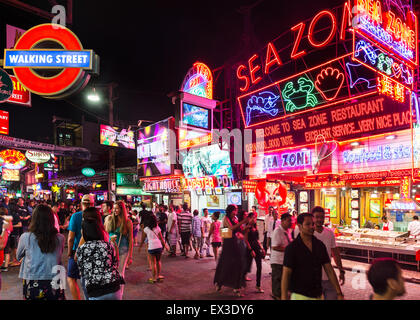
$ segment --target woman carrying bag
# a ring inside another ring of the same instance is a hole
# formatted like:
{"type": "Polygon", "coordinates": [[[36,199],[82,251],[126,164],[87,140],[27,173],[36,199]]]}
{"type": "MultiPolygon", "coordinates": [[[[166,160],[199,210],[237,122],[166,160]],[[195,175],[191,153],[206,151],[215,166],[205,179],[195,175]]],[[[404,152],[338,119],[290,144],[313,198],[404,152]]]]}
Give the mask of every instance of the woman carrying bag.
{"type": "Polygon", "coordinates": [[[249,220],[247,218],[240,222],[239,223],[236,216],[238,210],[236,205],[229,205],[226,210],[226,216],[224,217],[221,232],[223,243],[222,251],[217,265],[214,280],[217,292],[221,290],[222,286],[233,288],[235,295],[242,297],[243,295],[240,290],[241,288],[245,287],[245,257],[240,243],[243,239],[243,235],[239,232],[242,225],[248,223],[249,220]]]}

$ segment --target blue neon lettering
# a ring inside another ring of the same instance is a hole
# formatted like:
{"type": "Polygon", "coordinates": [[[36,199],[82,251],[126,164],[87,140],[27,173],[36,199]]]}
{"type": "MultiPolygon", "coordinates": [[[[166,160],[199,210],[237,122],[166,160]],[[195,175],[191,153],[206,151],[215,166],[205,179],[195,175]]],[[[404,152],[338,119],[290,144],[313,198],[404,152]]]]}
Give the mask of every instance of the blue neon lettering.
{"type": "Polygon", "coordinates": [[[342,155],[344,163],[364,163],[368,162],[392,160],[406,159],[411,157],[411,147],[400,145],[393,148],[390,146],[379,147],[375,150],[370,151],[366,149],[357,152],[349,151],[344,151],[342,155]]]}

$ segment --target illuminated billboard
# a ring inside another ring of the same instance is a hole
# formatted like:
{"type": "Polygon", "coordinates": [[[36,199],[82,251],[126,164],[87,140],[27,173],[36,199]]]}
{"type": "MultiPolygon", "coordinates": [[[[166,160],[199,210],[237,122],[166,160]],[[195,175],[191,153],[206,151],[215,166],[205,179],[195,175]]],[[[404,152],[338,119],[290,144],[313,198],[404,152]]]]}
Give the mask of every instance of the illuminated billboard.
{"type": "Polygon", "coordinates": [[[108,146],[118,147],[123,148],[135,150],[134,131],[113,127],[106,125],[100,125],[100,144],[108,146]]]}
{"type": "Polygon", "coordinates": [[[3,168],[2,173],[2,180],[7,181],[20,181],[20,174],[19,170],[15,169],[9,169],[3,168]]]}
{"type": "Polygon", "coordinates": [[[181,155],[183,171],[186,178],[196,178],[210,176],[227,176],[232,177],[232,169],[229,151],[220,149],[219,145],[212,145],[188,151],[180,151],[181,155]]]}
{"type": "Polygon", "coordinates": [[[145,128],[140,129],[137,142],[137,161],[138,177],[149,177],[159,175],[166,175],[171,174],[173,170],[170,159],[170,149],[171,147],[170,134],[174,127],[174,118],[171,118],[154,124],[145,128]]]}
{"type": "Polygon", "coordinates": [[[210,130],[211,110],[197,106],[189,104],[184,102],[182,105],[182,123],[185,125],[196,127],[201,129],[210,130]]]}

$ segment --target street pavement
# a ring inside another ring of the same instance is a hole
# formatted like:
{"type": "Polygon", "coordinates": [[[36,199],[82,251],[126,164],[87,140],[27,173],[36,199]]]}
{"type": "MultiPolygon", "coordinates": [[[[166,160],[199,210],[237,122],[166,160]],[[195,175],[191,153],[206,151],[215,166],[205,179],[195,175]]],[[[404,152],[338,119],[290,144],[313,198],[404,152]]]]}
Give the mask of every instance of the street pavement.
{"type": "MultiPolygon", "coordinates": [[[[245,297],[241,298],[235,297],[231,289],[223,288],[221,293],[217,293],[213,285],[213,280],[216,264],[213,258],[205,258],[198,260],[192,259],[194,254],[190,253],[191,258],[186,259],[180,256],[169,258],[166,252],[162,260],[162,273],[165,277],[164,283],[148,284],[147,280],[152,274],[147,270],[147,263],[144,246],[140,252],[136,246],[133,256],[133,263],[126,272],[126,282],[124,294],[124,300],[271,300],[271,281],[269,260],[263,261],[262,287],[266,293],[256,293],[255,286],[255,263],[249,277],[253,280],[247,283],[247,287],[245,291],[245,297]]],[[[347,270],[345,283],[342,289],[346,299],[351,300],[368,300],[372,292],[365,274],[351,271],[358,269],[362,270],[368,268],[367,264],[348,260],[344,260],[344,265],[347,270]]],[[[18,277],[19,267],[11,267],[8,272],[1,273],[2,279],[2,288],[0,292],[0,300],[22,300],[22,282],[18,277]]],[[[401,300],[420,300],[420,283],[406,282],[407,293],[401,300]]],[[[420,272],[404,270],[404,277],[411,281],[420,277],[420,272]]],[[[70,292],[66,288],[66,299],[71,300],[70,292]]],[[[64,254],[63,262],[67,268],[67,260],[64,254]]]]}

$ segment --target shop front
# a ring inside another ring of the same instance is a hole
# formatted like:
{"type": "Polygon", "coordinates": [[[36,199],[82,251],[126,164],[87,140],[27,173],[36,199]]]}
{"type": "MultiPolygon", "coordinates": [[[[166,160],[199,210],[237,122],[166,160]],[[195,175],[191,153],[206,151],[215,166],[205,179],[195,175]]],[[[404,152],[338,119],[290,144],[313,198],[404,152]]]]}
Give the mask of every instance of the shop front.
{"type": "Polygon", "coordinates": [[[185,178],[184,183],[184,189],[187,190],[191,200],[190,205],[192,211],[198,210],[202,216],[202,209],[207,208],[210,214],[216,212],[220,212],[222,217],[225,213],[226,207],[232,204],[237,206],[239,210],[243,210],[242,203],[243,197],[242,190],[232,178],[228,176],[206,176],[208,177],[196,178],[185,178]]]}
{"type": "Polygon", "coordinates": [[[150,206],[151,208],[153,203],[159,204],[157,205],[163,204],[167,206],[171,205],[178,206],[182,206],[184,199],[184,194],[182,184],[183,176],[164,176],[158,177],[143,178],[140,180],[143,184],[143,191],[154,196],[151,197],[152,202],[150,206]]]}

